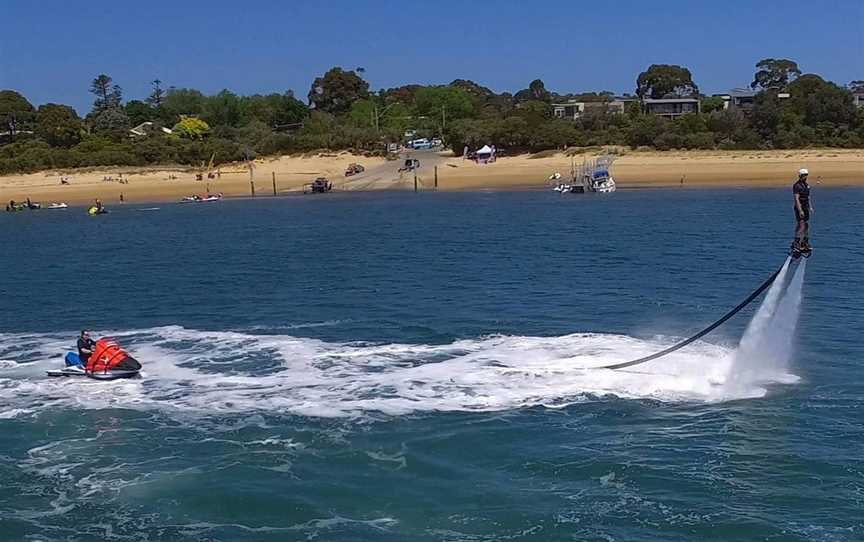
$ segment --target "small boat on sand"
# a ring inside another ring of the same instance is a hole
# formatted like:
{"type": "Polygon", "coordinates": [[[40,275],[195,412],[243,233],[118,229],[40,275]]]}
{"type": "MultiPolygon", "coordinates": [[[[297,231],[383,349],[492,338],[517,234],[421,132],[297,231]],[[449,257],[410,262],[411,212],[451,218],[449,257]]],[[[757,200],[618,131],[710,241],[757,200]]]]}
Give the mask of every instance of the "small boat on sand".
{"type": "Polygon", "coordinates": [[[181,203],[203,203],[219,201],[223,198],[222,192],[217,194],[196,195],[188,196],[182,198],[181,203]]]}

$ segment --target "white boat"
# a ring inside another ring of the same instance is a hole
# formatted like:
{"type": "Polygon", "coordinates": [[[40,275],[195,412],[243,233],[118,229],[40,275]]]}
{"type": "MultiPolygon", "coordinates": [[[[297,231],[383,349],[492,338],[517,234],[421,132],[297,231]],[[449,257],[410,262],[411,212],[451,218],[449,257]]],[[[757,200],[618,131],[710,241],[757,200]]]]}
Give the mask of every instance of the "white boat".
{"type": "Polygon", "coordinates": [[[599,182],[595,182],[594,187],[594,192],[604,193],[608,193],[615,192],[617,189],[614,179],[610,175],[606,180],[599,182]]]}
{"type": "Polygon", "coordinates": [[[181,203],[200,203],[213,202],[221,200],[223,196],[221,193],[217,194],[204,196],[198,195],[189,196],[182,198],[181,203]]]}
{"type": "Polygon", "coordinates": [[[48,204],[45,208],[49,210],[66,209],[68,208],[68,206],[65,202],[61,202],[59,203],[52,203],[48,204]]]}
{"type": "Polygon", "coordinates": [[[608,193],[615,192],[617,188],[614,179],[609,173],[608,169],[600,169],[593,172],[590,189],[594,192],[603,193],[608,193]]]}

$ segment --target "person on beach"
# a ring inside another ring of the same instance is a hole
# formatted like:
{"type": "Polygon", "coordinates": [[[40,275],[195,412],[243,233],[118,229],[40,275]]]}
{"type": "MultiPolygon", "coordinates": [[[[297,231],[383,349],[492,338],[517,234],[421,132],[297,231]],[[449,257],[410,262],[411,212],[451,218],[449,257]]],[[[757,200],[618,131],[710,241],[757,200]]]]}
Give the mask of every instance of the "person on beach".
{"type": "Polygon", "coordinates": [[[808,182],[809,171],[803,168],[798,171],[798,179],[793,186],[794,209],[796,220],[796,224],[795,237],[792,248],[793,251],[810,251],[811,249],[809,238],[809,222],[811,214],[814,210],[810,198],[810,186],[808,182]]]}

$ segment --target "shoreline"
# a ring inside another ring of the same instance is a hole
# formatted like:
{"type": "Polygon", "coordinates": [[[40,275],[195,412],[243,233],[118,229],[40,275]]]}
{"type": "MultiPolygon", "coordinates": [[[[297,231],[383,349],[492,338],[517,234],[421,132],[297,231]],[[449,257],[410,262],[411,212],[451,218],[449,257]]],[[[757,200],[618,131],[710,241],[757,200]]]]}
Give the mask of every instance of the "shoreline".
{"type": "MultiPolygon", "coordinates": [[[[86,206],[99,197],[108,206],[117,206],[122,193],[126,204],[179,202],[185,195],[221,192],[226,199],[274,197],[273,182],[275,178],[277,197],[301,194],[305,184],[320,176],[330,178],[335,192],[366,191],[413,191],[415,174],[396,172],[402,160],[390,161],[380,158],[368,158],[343,152],[320,154],[316,156],[285,156],[257,160],[253,163],[255,195],[251,195],[250,174],[247,164],[225,164],[212,171],[219,171],[219,178],[194,180],[199,169],[170,166],[92,168],[0,176],[0,202],[33,200],[43,203],[63,202],[73,206],[86,206]],[[352,162],[362,163],[367,169],[360,175],[344,177],[345,168],[352,162]],[[122,175],[127,184],[103,181],[108,177],[118,178],[122,175]],[[60,177],[67,177],[70,184],[61,186],[60,177]]],[[[864,149],[823,149],[755,151],[635,151],[613,149],[618,155],[610,170],[620,189],[663,188],[762,188],[791,186],[800,167],[810,169],[811,184],[823,187],[846,186],[864,186],[864,149]]],[[[495,163],[480,165],[441,153],[423,151],[410,154],[422,160],[416,176],[420,191],[432,190],[437,169],[438,191],[512,191],[549,189],[549,176],[559,172],[566,178],[572,164],[593,158],[597,154],[520,155],[500,158],[495,163]]]]}

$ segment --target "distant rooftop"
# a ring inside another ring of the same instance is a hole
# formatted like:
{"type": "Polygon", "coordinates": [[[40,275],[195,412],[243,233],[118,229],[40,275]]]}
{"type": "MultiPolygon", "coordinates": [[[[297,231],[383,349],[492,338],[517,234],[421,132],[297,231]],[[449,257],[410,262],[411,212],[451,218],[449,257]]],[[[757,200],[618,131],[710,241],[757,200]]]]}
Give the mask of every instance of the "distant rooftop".
{"type": "Polygon", "coordinates": [[[647,104],[654,103],[687,103],[698,102],[698,98],[693,97],[691,98],[661,98],[659,99],[646,98],[642,101],[647,104]]]}

